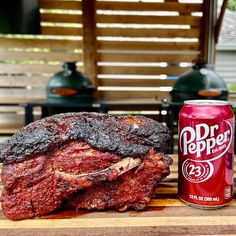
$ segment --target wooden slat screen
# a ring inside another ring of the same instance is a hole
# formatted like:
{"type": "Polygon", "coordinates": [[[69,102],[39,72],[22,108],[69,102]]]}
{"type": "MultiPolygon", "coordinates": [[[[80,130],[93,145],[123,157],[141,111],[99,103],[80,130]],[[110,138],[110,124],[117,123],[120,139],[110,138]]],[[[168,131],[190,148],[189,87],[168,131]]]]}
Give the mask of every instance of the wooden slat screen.
{"type": "MultiPolygon", "coordinates": [[[[24,101],[36,99],[46,98],[46,87],[49,77],[56,72],[62,69],[62,62],[67,61],[74,61],[78,62],[78,69],[83,71],[82,28],[82,14],[80,1],[66,1],[60,0],[56,1],[50,0],[40,0],[41,24],[41,35],[0,35],[0,100],[7,101],[24,101]]],[[[0,114],[0,133],[10,133],[24,125],[24,109],[13,107],[1,107],[0,114]]],[[[36,116],[41,111],[36,111],[36,116]]]]}
{"type": "Polygon", "coordinates": [[[167,87],[171,87],[174,83],[177,76],[188,70],[192,62],[198,60],[201,56],[201,26],[204,21],[199,12],[203,13],[203,3],[183,3],[176,1],[157,2],[139,1],[130,1],[128,2],[97,0],[97,25],[98,47],[98,78],[99,90],[103,91],[102,96],[109,99],[120,98],[150,98],[157,97],[161,99],[169,95],[169,91],[167,87]],[[185,65],[185,67],[180,66],[185,65]]]}
{"type": "Polygon", "coordinates": [[[32,99],[37,98],[46,98],[46,86],[50,76],[61,69],[62,63],[66,61],[77,61],[78,70],[85,71],[92,79],[99,91],[98,96],[105,99],[150,98],[156,98],[161,99],[167,96],[178,75],[188,70],[192,62],[202,58],[203,54],[204,35],[202,29],[206,18],[203,13],[205,1],[174,1],[128,0],[124,1],[118,0],[109,1],[105,0],[60,0],[39,0],[41,16],[41,35],[0,35],[0,98],[32,99]],[[87,17],[92,11],[83,12],[83,6],[88,4],[95,1],[95,28],[92,32],[85,28],[92,24],[93,18],[87,17]],[[89,49],[87,44],[94,47],[89,49]],[[96,40],[92,43],[93,36],[96,40]]]}
{"type": "Polygon", "coordinates": [[[61,66],[63,61],[77,61],[80,67],[78,69],[83,70],[82,43],[82,19],[81,2],[75,1],[62,1],[40,0],[41,22],[42,35],[0,35],[0,56],[1,60],[0,67],[0,97],[14,97],[18,98],[27,97],[30,99],[35,98],[46,98],[45,88],[49,77],[54,73],[62,69],[61,66]],[[9,86],[12,87],[10,94],[9,95],[9,86]],[[8,89],[4,89],[6,86],[8,89]]]}

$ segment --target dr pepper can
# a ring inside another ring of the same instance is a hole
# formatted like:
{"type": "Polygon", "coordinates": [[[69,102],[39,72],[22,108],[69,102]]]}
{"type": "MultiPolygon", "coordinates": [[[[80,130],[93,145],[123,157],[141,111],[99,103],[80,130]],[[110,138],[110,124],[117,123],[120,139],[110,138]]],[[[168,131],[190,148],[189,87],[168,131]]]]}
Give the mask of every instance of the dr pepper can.
{"type": "Polygon", "coordinates": [[[178,191],[179,198],[190,206],[194,206],[200,208],[219,208],[231,202],[233,198],[233,168],[234,146],[234,115],[232,109],[227,101],[209,100],[190,100],[185,102],[179,114],[178,133],[179,168],[178,191]]]}

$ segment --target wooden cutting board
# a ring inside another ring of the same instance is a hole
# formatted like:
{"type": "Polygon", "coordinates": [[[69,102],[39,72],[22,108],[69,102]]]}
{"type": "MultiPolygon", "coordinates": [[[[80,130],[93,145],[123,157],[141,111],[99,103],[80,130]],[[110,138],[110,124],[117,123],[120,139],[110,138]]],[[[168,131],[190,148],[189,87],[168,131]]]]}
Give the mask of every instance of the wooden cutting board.
{"type": "MultiPolygon", "coordinates": [[[[227,206],[220,209],[212,210],[202,210],[193,208],[186,205],[177,198],[177,155],[173,156],[174,162],[171,167],[171,174],[160,184],[156,190],[156,197],[150,202],[145,210],[140,212],[136,211],[131,211],[120,213],[113,211],[90,212],[85,210],[77,212],[73,211],[62,211],[35,219],[25,220],[15,222],[7,219],[0,210],[0,235],[20,235],[24,236],[39,235],[46,236],[51,235],[55,236],[62,235],[81,235],[85,236],[98,235],[127,235],[133,235],[138,236],[145,235],[228,235],[236,233],[236,200],[227,206]]],[[[0,184],[0,192],[2,187],[0,184]]]]}

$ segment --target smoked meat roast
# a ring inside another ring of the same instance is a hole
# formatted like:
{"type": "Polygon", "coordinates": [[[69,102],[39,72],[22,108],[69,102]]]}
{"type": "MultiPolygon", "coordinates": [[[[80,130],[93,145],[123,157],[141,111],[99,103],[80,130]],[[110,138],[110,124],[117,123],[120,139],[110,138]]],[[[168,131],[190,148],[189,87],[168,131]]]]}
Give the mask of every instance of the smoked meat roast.
{"type": "Polygon", "coordinates": [[[17,220],[41,216],[62,208],[86,209],[93,210],[114,209],[120,211],[131,209],[139,210],[144,209],[147,203],[154,197],[157,184],[170,173],[169,167],[173,160],[165,153],[167,149],[169,136],[167,127],[151,119],[142,116],[122,115],[113,115],[98,113],[79,112],[59,114],[36,121],[24,127],[16,133],[8,140],[1,145],[0,160],[3,164],[1,177],[3,185],[1,200],[3,213],[12,220],[17,220]]]}

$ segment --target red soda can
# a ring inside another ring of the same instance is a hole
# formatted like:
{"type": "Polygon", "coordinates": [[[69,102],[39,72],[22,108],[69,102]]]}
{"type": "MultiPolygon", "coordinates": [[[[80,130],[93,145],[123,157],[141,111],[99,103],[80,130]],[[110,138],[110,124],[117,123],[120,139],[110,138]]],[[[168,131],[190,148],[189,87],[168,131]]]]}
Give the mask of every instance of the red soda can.
{"type": "Polygon", "coordinates": [[[185,102],[179,114],[178,133],[179,169],[178,190],[179,199],[192,206],[203,208],[217,208],[225,205],[232,201],[233,197],[233,168],[234,146],[234,114],[228,102],[215,100],[190,100],[185,102]]]}

